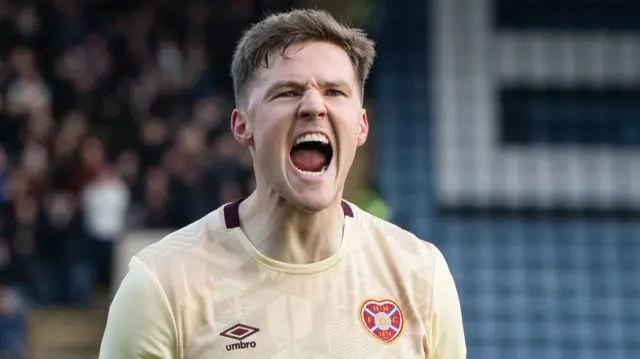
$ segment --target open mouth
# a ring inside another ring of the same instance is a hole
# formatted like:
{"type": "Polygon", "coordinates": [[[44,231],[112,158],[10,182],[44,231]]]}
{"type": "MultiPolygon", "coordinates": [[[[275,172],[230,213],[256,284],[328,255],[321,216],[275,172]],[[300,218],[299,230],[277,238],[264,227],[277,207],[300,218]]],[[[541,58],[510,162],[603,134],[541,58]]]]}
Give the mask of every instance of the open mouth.
{"type": "Polygon", "coordinates": [[[333,156],[333,151],[329,141],[325,135],[316,133],[302,135],[296,139],[295,143],[290,152],[290,157],[293,164],[298,170],[306,174],[313,175],[319,175],[325,172],[328,168],[333,156]]]}

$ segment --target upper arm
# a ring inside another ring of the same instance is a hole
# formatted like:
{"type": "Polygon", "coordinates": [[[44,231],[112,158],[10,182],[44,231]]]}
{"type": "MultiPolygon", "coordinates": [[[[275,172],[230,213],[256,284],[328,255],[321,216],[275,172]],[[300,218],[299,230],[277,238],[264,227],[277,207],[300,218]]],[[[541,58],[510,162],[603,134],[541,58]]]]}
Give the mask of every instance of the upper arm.
{"type": "Polygon", "coordinates": [[[435,246],[433,249],[435,262],[430,315],[430,345],[428,358],[433,359],[462,359],[466,358],[466,347],[460,303],[456,287],[452,275],[445,259],[441,252],[435,246]]]}
{"type": "Polygon", "coordinates": [[[155,275],[146,265],[134,257],[131,261],[129,271],[119,288],[110,307],[105,332],[102,340],[99,357],[101,359],[177,359],[177,353],[176,326],[168,299],[163,289],[155,275]]]}

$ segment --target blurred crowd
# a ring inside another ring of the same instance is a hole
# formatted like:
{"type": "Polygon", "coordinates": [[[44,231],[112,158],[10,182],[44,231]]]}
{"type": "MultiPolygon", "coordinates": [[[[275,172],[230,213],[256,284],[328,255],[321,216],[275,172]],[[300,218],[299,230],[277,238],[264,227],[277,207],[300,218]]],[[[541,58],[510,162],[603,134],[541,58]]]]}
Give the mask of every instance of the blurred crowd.
{"type": "Polygon", "coordinates": [[[290,7],[288,3],[272,1],[268,4],[251,0],[203,1],[162,1],[84,0],[16,1],[0,0],[0,285],[0,321],[23,312],[6,303],[28,303],[38,305],[87,305],[96,285],[109,285],[113,245],[128,227],[177,228],[195,220],[223,203],[246,195],[254,186],[249,153],[236,143],[228,130],[229,116],[233,103],[229,65],[235,44],[244,29],[267,11],[290,7]]]}

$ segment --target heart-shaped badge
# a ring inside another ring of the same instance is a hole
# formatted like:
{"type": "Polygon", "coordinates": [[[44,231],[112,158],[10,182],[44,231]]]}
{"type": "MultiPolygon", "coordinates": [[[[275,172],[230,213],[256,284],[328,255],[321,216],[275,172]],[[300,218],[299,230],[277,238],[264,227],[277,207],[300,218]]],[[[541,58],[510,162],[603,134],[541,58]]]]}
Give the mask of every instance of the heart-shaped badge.
{"type": "Polygon", "coordinates": [[[404,323],[402,311],[400,307],[392,300],[388,299],[376,300],[370,299],[363,302],[359,311],[359,318],[361,323],[368,333],[376,339],[386,344],[390,344],[397,340],[402,332],[404,323]]]}

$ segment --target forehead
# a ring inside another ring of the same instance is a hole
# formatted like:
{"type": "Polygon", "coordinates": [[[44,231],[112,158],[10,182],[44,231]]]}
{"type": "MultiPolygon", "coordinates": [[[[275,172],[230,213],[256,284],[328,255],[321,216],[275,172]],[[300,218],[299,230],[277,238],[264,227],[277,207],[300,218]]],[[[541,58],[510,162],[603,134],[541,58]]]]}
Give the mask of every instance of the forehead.
{"type": "Polygon", "coordinates": [[[310,82],[345,82],[353,86],[357,86],[354,68],[346,51],[337,45],[325,42],[312,42],[308,43],[294,44],[288,47],[282,57],[280,51],[276,52],[269,57],[269,67],[260,69],[257,87],[269,86],[273,82],[286,80],[310,82]]]}

